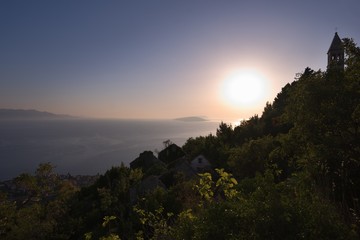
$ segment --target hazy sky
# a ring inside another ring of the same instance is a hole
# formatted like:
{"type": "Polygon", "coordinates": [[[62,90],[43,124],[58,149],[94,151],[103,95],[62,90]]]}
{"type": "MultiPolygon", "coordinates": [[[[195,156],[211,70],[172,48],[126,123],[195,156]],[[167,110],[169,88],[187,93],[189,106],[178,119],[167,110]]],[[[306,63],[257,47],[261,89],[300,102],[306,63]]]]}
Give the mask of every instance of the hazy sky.
{"type": "Polygon", "coordinates": [[[331,1],[327,0],[278,1],[203,0],[175,1],[138,0],[132,1],[110,0],[92,1],[58,0],[31,1],[1,0],[0,5],[0,108],[32,109],[81,116],[123,118],[170,118],[196,115],[223,120],[245,118],[261,113],[266,101],[271,101],[286,83],[293,81],[296,72],[301,72],[308,66],[316,70],[326,68],[326,54],[337,28],[340,37],[353,37],[356,43],[360,43],[360,0],[331,1]],[[265,89],[256,101],[248,104],[235,105],[224,98],[223,83],[234,71],[250,68],[262,77],[261,87],[265,89]]]}

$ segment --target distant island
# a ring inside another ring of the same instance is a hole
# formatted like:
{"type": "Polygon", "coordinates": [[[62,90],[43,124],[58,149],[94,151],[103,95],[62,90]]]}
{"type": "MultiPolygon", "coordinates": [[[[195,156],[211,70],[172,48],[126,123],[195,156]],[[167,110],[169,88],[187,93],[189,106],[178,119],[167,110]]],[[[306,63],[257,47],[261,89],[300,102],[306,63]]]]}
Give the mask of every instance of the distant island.
{"type": "Polygon", "coordinates": [[[191,116],[189,117],[185,117],[173,119],[177,121],[190,122],[198,122],[209,121],[206,118],[197,116],[191,116]]]}
{"type": "Polygon", "coordinates": [[[73,117],[68,115],[49,113],[49,112],[34,110],[14,109],[0,109],[0,120],[40,120],[61,119],[71,119],[75,117],[73,117]]]}

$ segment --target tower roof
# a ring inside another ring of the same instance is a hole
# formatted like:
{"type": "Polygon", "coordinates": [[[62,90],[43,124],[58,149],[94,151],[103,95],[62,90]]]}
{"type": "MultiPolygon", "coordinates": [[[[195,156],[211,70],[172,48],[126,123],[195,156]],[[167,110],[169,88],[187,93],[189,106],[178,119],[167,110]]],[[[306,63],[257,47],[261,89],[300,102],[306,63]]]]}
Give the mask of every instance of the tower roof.
{"type": "Polygon", "coordinates": [[[342,50],[343,48],[342,42],[336,31],[335,34],[335,35],[333,39],[329,49],[328,52],[329,53],[331,51],[342,50]]]}

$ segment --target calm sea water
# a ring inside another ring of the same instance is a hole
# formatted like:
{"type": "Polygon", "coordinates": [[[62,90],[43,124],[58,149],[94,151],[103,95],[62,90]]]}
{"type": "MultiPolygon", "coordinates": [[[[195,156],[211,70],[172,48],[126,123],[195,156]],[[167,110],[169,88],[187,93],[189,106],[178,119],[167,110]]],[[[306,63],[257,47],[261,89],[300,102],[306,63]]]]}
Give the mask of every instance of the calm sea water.
{"type": "Polygon", "coordinates": [[[64,174],[69,173],[74,175],[79,174],[92,174],[102,173],[113,166],[118,166],[123,162],[126,166],[141,153],[146,150],[154,151],[163,149],[163,141],[170,140],[180,146],[184,144],[188,138],[207,135],[211,133],[215,133],[219,123],[215,122],[186,122],[171,120],[158,121],[122,120],[46,120],[42,121],[0,121],[0,180],[10,179],[24,172],[33,173],[40,162],[52,162],[56,167],[56,172],[64,174]]]}

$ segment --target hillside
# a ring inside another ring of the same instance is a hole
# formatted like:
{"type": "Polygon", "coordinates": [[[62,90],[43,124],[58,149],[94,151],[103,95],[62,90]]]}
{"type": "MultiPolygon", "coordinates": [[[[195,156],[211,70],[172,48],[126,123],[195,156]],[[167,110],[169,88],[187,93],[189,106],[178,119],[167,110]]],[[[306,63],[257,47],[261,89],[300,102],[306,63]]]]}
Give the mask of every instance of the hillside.
{"type": "Polygon", "coordinates": [[[351,39],[344,39],[347,66],[343,69],[329,68],[324,72],[306,68],[295,81],[286,85],[271,103],[267,103],[261,116],[255,115],[234,128],[230,124],[220,123],[215,135],[192,137],[180,148],[171,144],[159,153],[158,158],[150,151],[143,152],[128,168],[119,161],[119,165],[111,168],[89,187],[78,189],[69,182],[57,178],[50,163],[40,164],[34,175],[24,174],[15,179],[16,187],[23,193],[25,201],[17,205],[4,195],[0,193],[0,237],[6,239],[230,239],[359,239],[360,233],[360,142],[360,50],[351,39]],[[210,170],[204,171],[200,168],[192,168],[191,164],[200,153],[213,165],[210,170]]]}

